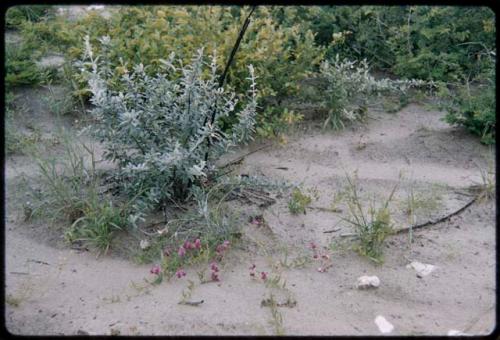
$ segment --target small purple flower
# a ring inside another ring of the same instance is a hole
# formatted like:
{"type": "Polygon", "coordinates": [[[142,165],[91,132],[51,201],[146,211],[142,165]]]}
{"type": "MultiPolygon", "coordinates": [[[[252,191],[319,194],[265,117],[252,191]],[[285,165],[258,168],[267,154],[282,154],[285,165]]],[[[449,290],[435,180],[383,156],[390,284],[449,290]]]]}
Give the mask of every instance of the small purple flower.
{"type": "Polygon", "coordinates": [[[229,247],[230,243],[228,240],[225,240],[223,243],[224,250],[225,249],[227,249],[229,247]]]}
{"type": "Polygon", "coordinates": [[[254,265],[253,263],[252,266],[248,269],[253,270],[257,267],[256,266],[255,263],[254,265]]]}
{"type": "Polygon", "coordinates": [[[182,269],[179,269],[177,270],[175,276],[176,274],[177,278],[182,278],[180,277],[186,276],[186,272],[182,269]]]}
{"type": "Polygon", "coordinates": [[[267,277],[268,273],[266,272],[261,272],[261,279],[265,281],[266,279],[267,281],[267,277]]]}
{"type": "Polygon", "coordinates": [[[179,246],[178,255],[181,257],[183,257],[185,254],[186,253],[186,249],[182,246],[180,248],[179,246]]]}
{"type": "Polygon", "coordinates": [[[316,249],[317,247],[317,245],[313,242],[311,242],[310,245],[311,249],[316,249]]]}
{"type": "Polygon", "coordinates": [[[210,267],[213,272],[218,272],[219,270],[219,269],[216,263],[214,262],[212,262],[210,267]]]}
{"type": "Polygon", "coordinates": [[[151,268],[150,273],[152,274],[159,275],[161,270],[161,267],[159,265],[155,265],[151,268]]]}
{"type": "Polygon", "coordinates": [[[219,281],[219,278],[217,273],[216,272],[212,272],[211,277],[212,281],[219,281]]]}
{"type": "Polygon", "coordinates": [[[201,241],[200,239],[196,239],[194,243],[195,248],[197,249],[201,249],[201,241]]]}
{"type": "Polygon", "coordinates": [[[183,246],[186,250],[191,249],[192,249],[192,245],[190,241],[185,241],[184,245],[183,246]]]}

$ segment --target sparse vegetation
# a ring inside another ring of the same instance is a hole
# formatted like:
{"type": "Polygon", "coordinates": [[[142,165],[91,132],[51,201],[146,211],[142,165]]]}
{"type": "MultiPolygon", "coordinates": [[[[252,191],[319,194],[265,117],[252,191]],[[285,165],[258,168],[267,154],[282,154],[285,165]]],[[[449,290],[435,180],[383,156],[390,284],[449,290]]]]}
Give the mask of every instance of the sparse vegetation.
{"type": "Polygon", "coordinates": [[[285,335],[285,332],[283,324],[283,317],[277,306],[277,304],[274,298],[273,294],[270,294],[269,298],[268,298],[271,315],[271,319],[270,322],[273,327],[274,327],[276,336],[277,335],[285,335]]]}
{"type": "Polygon", "coordinates": [[[306,208],[312,203],[313,195],[317,200],[317,192],[311,190],[311,195],[304,193],[298,188],[294,188],[291,194],[291,198],[288,203],[289,211],[293,214],[306,214],[306,208]]]}
{"type": "Polygon", "coordinates": [[[347,202],[349,208],[350,218],[343,219],[353,225],[358,239],[357,244],[353,247],[360,254],[367,257],[377,263],[383,262],[383,251],[386,237],[392,233],[393,229],[389,205],[398,186],[395,185],[388,197],[383,203],[378,206],[375,205],[375,199],[372,200],[367,211],[363,206],[359,193],[357,181],[357,173],[352,177],[346,175],[348,193],[347,202]]]}

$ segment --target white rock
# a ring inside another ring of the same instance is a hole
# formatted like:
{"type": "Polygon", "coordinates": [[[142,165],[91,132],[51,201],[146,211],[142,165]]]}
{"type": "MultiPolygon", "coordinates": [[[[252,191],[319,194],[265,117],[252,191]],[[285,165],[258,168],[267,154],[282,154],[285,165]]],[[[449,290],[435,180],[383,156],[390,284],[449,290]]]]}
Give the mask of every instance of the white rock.
{"type": "Polygon", "coordinates": [[[381,333],[386,334],[390,333],[393,331],[394,327],[390,322],[386,320],[383,316],[380,315],[376,317],[374,321],[381,333]]]}
{"type": "Polygon", "coordinates": [[[421,277],[429,275],[436,267],[436,266],[430,264],[426,264],[416,261],[412,262],[406,266],[409,269],[414,269],[416,272],[418,277],[421,277]]]}
{"type": "Polygon", "coordinates": [[[378,288],[380,284],[380,279],[376,276],[362,276],[358,278],[356,285],[357,289],[361,289],[378,288]]]}
{"type": "Polygon", "coordinates": [[[462,331],[454,330],[449,330],[447,334],[449,336],[468,336],[469,334],[461,332],[462,331]]]}
{"type": "Polygon", "coordinates": [[[140,241],[140,248],[144,250],[145,249],[149,248],[150,246],[150,244],[148,240],[144,239],[140,241]]]}

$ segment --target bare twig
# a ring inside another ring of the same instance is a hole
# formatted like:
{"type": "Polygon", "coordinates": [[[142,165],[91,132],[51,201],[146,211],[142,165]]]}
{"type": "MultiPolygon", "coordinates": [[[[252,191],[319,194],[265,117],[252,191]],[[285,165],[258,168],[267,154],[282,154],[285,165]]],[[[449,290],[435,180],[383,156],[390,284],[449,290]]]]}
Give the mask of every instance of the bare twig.
{"type": "MultiPolygon", "coordinates": [[[[226,78],[230,67],[244,35],[249,25],[251,16],[255,10],[257,6],[255,4],[246,18],[240,31],[237,39],[234,45],[227,63],[223,72],[219,80],[219,87],[223,87],[226,78]]],[[[213,126],[217,110],[217,99],[216,97],[210,121],[213,126]]],[[[207,149],[205,153],[205,162],[209,161],[208,160],[208,156],[209,150],[211,144],[210,142],[210,138],[207,138],[207,149]]],[[[204,121],[203,126],[206,126],[208,121],[208,116],[206,116],[204,121]]]]}
{"type": "Polygon", "coordinates": [[[238,164],[246,157],[261,150],[268,148],[272,146],[272,144],[267,144],[249,152],[231,161],[220,167],[220,169],[223,169],[229,166],[236,164],[238,164]]]}
{"type": "MultiPolygon", "coordinates": [[[[473,204],[479,198],[476,196],[463,206],[457,210],[440,218],[415,225],[395,230],[393,234],[398,234],[421,228],[428,226],[434,225],[445,221],[453,216],[457,215],[473,204]]],[[[356,237],[359,236],[355,233],[346,233],[338,235],[341,237],[356,237]]]]}
{"type": "Polygon", "coordinates": [[[478,196],[476,196],[466,204],[457,210],[449,214],[435,220],[432,220],[412,226],[404,228],[399,229],[395,231],[395,234],[398,234],[409,231],[411,229],[415,229],[422,228],[428,226],[437,224],[442,222],[460,213],[470,206],[477,200],[478,196]]]}
{"type": "Polygon", "coordinates": [[[177,304],[179,304],[191,306],[197,306],[201,305],[204,301],[205,300],[202,300],[198,301],[192,301],[194,302],[188,301],[182,301],[177,304]]]}
{"type": "Polygon", "coordinates": [[[40,264],[49,265],[50,265],[49,263],[39,260],[32,259],[28,259],[27,262],[32,262],[40,264]]]}
{"type": "Polygon", "coordinates": [[[338,213],[342,213],[343,211],[342,209],[338,208],[329,208],[313,206],[310,206],[306,208],[313,209],[326,212],[338,213]]]}

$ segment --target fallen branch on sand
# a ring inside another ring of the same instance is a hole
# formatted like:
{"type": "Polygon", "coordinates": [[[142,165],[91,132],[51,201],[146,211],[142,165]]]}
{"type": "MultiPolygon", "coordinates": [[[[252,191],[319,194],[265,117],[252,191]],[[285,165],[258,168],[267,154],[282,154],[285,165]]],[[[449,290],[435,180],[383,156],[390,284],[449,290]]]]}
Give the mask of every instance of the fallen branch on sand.
{"type": "Polygon", "coordinates": [[[246,157],[261,150],[271,147],[274,144],[267,144],[245,154],[239,157],[232,161],[231,161],[220,167],[220,169],[223,169],[229,166],[241,163],[245,157],[246,157]]]}
{"type": "MultiPolygon", "coordinates": [[[[463,206],[457,210],[451,213],[437,219],[429,221],[412,226],[395,230],[393,234],[398,234],[421,228],[428,226],[434,225],[445,221],[453,216],[457,215],[473,204],[478,198],[478,196],[476,196],[463,206]]],[[[344,233],[346,234],[341,234],[338,236],[343,237],[354,237],[358,235],[355,233],[344,233]]]]}

